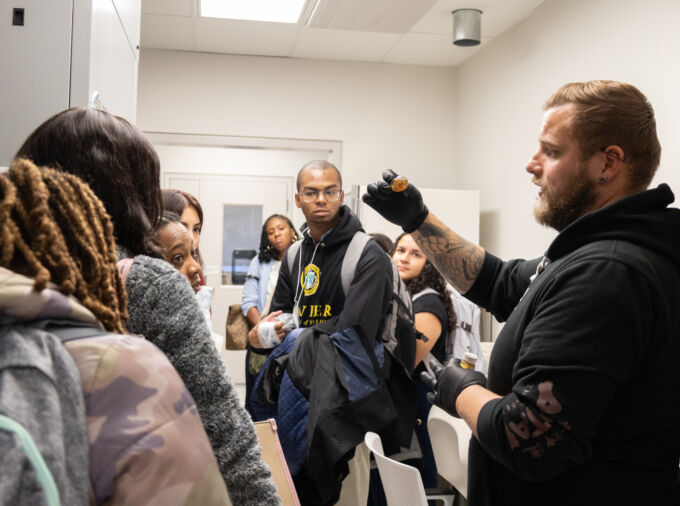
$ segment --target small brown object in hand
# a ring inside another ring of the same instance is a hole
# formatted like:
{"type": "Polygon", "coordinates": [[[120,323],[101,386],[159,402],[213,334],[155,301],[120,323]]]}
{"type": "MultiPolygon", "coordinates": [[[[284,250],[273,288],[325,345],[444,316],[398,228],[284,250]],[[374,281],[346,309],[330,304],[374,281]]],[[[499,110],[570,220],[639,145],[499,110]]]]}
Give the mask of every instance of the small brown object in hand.
{"type": "Polygon", "coordinates": [[[391,188],[393,192],[401,192],[405,190],[408,186],[408,180],[406,177],[402,176],[398,176],[392,180],[391,184],[391,188]]]}
{"type": "Polygon", "coordinates": [[[461,367],[465,369],[474,370],[475,368],[476,362],[478,359],[477,355],[471,352],[465,352],[464,356],[460,363],[461,367]]]}

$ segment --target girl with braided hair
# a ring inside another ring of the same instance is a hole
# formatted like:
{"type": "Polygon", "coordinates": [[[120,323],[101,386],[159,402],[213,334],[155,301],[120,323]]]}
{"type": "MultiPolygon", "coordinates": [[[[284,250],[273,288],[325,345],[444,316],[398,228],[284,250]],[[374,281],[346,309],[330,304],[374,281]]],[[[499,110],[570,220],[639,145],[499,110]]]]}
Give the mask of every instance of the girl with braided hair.
{"type": "Polygon", "coordinates": [[[233,384],[216,349],[210,330],[202,314],[193,291],[186,278],[164,260],[153,242],[153,232],[161,220],[160,164],[156,151],[143,133],[124,119],[104,111],[82,108],[73,108],[61,112],[48,119],[33,132],[19,149],[17,156],[73,174],[84,180],[103,203],[113,222],[119,261],[124,260],[129,318],[127,325],[129,332],[142,335],[161,349],[179,373],[196,403],[201,420],[209,438],[232,502],[240,505],[281,504],[269,469],[262,459],[253,423],[241,404],[233,384]]]}
{"type": "Polygon", "coordinates": [[[126,292],[118,274],[112,224],[102,204],[77,177],[45,168],[40,170],[28,162],[18,161],[0,180],[4,196],[0,208],[0,242],[2,249],[0,264],[16,272],[35,279],[34,290],[38,292],[46,288],[49,281],[56,285],[61,294],[73,296],[92,312],[107,330],[123,333],[128,319],[126,292]]]}
{"type": "Polygon", "coordinates": [[[6,174],[0,174],[0,378],[0,413],[23,427],[36,444],[54,485],[41,490],[34,486],[24,455],[25,444],[8,437],[0,438],[0,504],[41,504],[48,502],[78,505],[97,504],[147,504],[162,499],[168,504],[185,504],[190,497],[205,496],[226,504],[229,498],[209,441],[185,385],[163,353],[150,342],[123,334],[128,318],[126,293],[118,272],[112,223],[101,202],[79,178],[17,159],[6,174]]]}

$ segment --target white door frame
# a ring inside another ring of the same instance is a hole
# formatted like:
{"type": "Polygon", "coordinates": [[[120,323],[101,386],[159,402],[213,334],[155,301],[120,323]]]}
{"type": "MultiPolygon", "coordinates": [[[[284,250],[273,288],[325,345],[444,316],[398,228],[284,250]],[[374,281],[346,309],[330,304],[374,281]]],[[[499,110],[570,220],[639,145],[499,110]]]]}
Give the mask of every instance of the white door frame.
{"type": "Polygon", "coordinates": [[[218,147],[230,148],[292,150],[313,150],[328,151],[329,155],[327,159],[341,171],[341,163],[342,141],[334,140],[255,137],[221,135],[177,133],[149,131],[144,131],[145,134],[153,144],[168,145],[218,147]]]}

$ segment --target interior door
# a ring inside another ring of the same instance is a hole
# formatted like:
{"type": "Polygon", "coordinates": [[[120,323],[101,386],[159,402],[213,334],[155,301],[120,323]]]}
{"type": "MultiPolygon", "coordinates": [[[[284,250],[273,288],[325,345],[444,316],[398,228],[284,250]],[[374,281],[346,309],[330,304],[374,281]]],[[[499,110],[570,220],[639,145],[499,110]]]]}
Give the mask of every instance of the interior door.
{"type": "MultiPolygon", "coordinates": [[[[258,250],[262,223],[270,215],[276,213],[285,215],[294,220],[293,209],[294,182],[292,177],[237,176],[208,174],[164,173],[164,187],[187,191],[198,199],[204,211],[204,222],[201,235],[200,248],[205,264],[206,283],[214,289],[212,301],[212,314],[213,330],[223,336],[229,304],[241,303],[242,284],[231,284],[230,274],[233,250],[258,250]]],[[[243,399],[245,380],[244,367],[246,351],[223,351],[223,360],[243,399]]]]}

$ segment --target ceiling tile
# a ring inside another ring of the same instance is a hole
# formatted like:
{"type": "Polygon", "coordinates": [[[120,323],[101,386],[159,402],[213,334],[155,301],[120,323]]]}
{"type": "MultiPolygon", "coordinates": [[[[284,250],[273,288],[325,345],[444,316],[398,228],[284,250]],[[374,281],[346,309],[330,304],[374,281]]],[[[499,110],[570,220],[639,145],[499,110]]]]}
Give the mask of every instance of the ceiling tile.
{"type": "Polygon", "coordinates": [[[341,60],[368,61],[378,61],[395,43],[402,36],[397,34],[378,33],[307,28],[301,31],[291,56],[296,57],[341,60]]]}
{"type": "Polygon", "coordinates": [[[142,0],[142,13],[149,14],[160,14],[180,16],[193,16],[195,10],[196,0],[142,0]]]}
{"type": "Polygon", "coordinates": [[[431,10],[427,13],[411,28],[410,33],[425,33],[445,35],[452,34],[452,15],[450,9],[435,9],[437,8],[431,10]]]}
{"type": "Polygon", "coordinates": [[[452,10],[468,8],[477,9],[484,11],[505,8],[511,10],[518,10],[531,9],[547,0],[438,0],[432,9],[449,10],[450,13],[452,10]]]}
{"type": "Polygon", "coordinates": [[[485,41],[480,46],[463,48],[452,45],[451,35],[409,33],[402,37],[399,41],[382,60],[382,62],[408,64],[454,66],[458,65],[480,49],[485,41]]]}
{"type": "Polygon", "coordinates": [[[503,9],[490,10],[486,14],[482,14],[482,36],[497,37],[512,29],[522,21],[528,17],[528,11],[524,12],[509,10],[503,9]]]}
{"type": "MultiPolygon", "coordinates": [[[[442,29],[443,21],[441,11],[447,12],[448,18],[449,31],[452,32],[452,11],[466,8],[482,10],[482,37],[495,37],[505,32],[530,15],[530,13],[548,0],[439,0],[428,14],[434,18],[429,20],[434,26],[426,25],[418,29],[414,27],[411,31],[421,31],[426,32],[425,27],[442,29]]],[[[430,33],[441,33],[437,30],[430,33]]]]}
{"type": "Polygon", "coordinates": [[[196,51],[235,54],[243,54],[273,56],[288,56],[299,28],[296,24],[280,23],[268,23],[238,20],[228,20],[212,18],[195,18],[195,31],[196,51]]]}
{"type": "MultiPolygon", "coordinates": [[[[271,23],[196,17],[196,0],[142,0],[141,44],[143,48],[169,49],[252,55],[283,56],[334,60],[377,61],[412,64],[456,66],[463,62],[492,39],[511,30],[549,0],[436,0],[432,8],[404,35],[372,32],[314,28],[293,24],[271,23]],[[453,28],[451,11],[462,8],[474,8],[482,10],[482,45],[474,48],[456,48],[451,42],[453,28]]],[[[339,5],[352,4],[359,13],[364,11],[360,0],[324,0],[339,5]]],[[[394,0],[371,0],[380,3],[394,0]]],[[[416,0],[397,0],[401,2],[411,2],[416,0]]],[[[388,17],[375,21],[386,22],[388,17]]]]}
{"type": "MultiPolygon", "coordinates": [[[[433,6],[432,10],[441,10],[448,11],[450,14],[453,10],[466,8],[471,9],[476,9],[483,10],[488,7],[490,3],[494,5],[494,8],[507,1],[508,3],[516,0],[442,0],[438,0],[436,4],[433,6]]],[[[533,1],[540,1],[538,0],[530,0],[533,1]]],[[[523,1],[527,0],[520,0],[523,1]]]]}
{"type": "Polygon", "coordinates": [[[146,14],[142,14],[141,46],[144,48],[157,49],[185,50],[190,51],[194,50],[193,37],[193,27],[192,18],[188,17],[173,16],[146,14]]]}
{"type": "Polygon", "coordinates": [[[370,0],[318,0],[312,16],[307,23],[308,27],[332,29],[347,31],[358,31],[388,33],[405,33],[432,7],[436,0],[370,0]]]}

